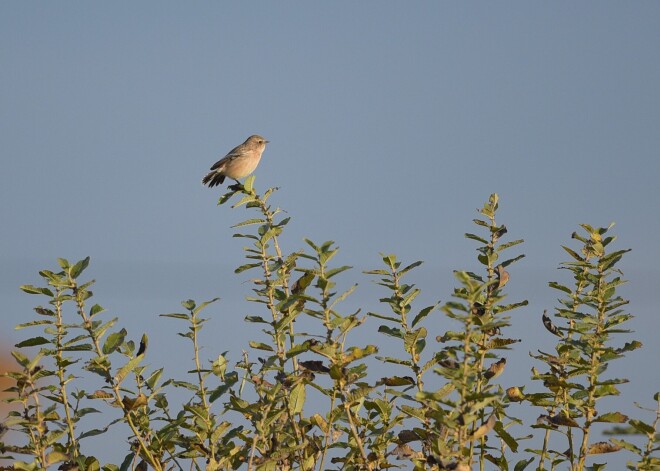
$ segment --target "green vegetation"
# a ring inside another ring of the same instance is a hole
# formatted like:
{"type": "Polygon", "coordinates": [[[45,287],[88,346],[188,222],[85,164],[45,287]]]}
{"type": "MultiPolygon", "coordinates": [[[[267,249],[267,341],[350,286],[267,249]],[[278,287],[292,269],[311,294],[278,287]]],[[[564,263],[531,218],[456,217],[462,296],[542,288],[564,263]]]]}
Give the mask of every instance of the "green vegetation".
{"type": "Polygon", "coordinates": [[[20,342],[13,354],[19,367],[6,375],[14,379],[9,401],[19,406],[1,426],[21,443],[0,443],[0,457],[10,461],[4,469],[33,470],[55,467],[61,470],[229,469],[268,470],[381,470],[392,468],[423,470],[605,470],[606,453],[632,451],[628,470],[660,470],[657,428],[660,411],[660,397],[644,420],[599,407],[601,399],[619,394],[618,386],[627,380],[606,375],[609,363],[642,346],[639,342],[616,343],[630,317],[616,289],[625,281],[616,266],[628,250],[610,250],[610,229],[584,225],[572,236],[574,248],[564,247],[570,260],[562,265],[572,276],[572,284],[550,282],[563,296],[551,314],[544,313],[539,322],[557,342],[553,352],[533,351],[535,365],[529,385],[501,385],[497,379],[505,368],[510,345],[520,341],[506,336],[513,313],[527,301],[504,302],[512,266],[524,256],[515,252],[523,240],[507,241],[507,227],[496,220],[498,197],[492,194],[474,221],[478,233],[465,235],[476,243],[481,272],[456,271],[456,284],[449,301],[428,306],[414,304],[421,291],[407,281],[422,262],[403,264],[393,255],[384,255],[382,267],[364,273],[383,288],[380,312],[345,312],[343,301],[355,290],[337,291],[336,278],[351,267],[331,265],[338,250],[332,242],[315,243],[307,239],[307,250],[284,254],[279,241],[290,218],[269,203],[275,188],[258,195],[249,176],[244,185],[233,185],[218,203],[245,207],[255,216],[234,226],[247,244],[244,263],[235,273],[250,272],[254,291],[248,301],[259,304],[260,314],[246,317],[257,329],[239,363],[231,366],[224,351],[212,359],[200,358],[199,333],[206,321],[200,314],[211,302],[183,301],[184,312],[162,315],[182,325],[182,335],[189,343],[194,364],[185,379],[164,379],[164,368],[150,370],[142,364],[149,353],[147,334],[134,341],[126,330],[116,327],[118,318],[108,319],[101,306],[92,303],[91,281],[80,280],[90,258],[74,263],[59,258],[59,271],[42,270],[43,286],[21,286],[24,292],[44,297],[44,304],[35,308],[38,319],[17,326],[44,332],[20,342]],[[117,463],[105,464],[85,453],[85,439],[104,433],[111,427],[124,427],[130,438],[129,446],[115,442],[117,463]],[[378,346],[359,343],[366,318],[400,355],[380,356],[378,346]],[[614,436],[637,434],[635,441],[613,438],[606,442],[593,441],[593,424],[610,423],[614,436]],[[512,415],[512,402],[538,410],[538,421],[529,425],[512,415]],[[81,430],[84,416],[102,411],[111,418],[102,428],[81,430]],[[169,403],[168,394],[174,387],[187,392],[189,399],[182,405],[169,403]],[[514,436],[512,425],[530,427],[526,437],[514,436]],[[97,385],[84,391],[81,385],[97,385]]]}

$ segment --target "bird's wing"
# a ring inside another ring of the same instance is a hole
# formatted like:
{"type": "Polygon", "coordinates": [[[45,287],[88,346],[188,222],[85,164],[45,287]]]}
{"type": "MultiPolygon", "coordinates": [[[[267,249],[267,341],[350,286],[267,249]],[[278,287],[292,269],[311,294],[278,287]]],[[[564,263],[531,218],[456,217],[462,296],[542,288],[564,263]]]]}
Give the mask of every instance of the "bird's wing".
{"type": "Polygon", "coordinates": [[[234,159],[241,155],[237,150],[237,148],[235,148],[231,151],[224,157],[220,160],[215,163],[210,169],[211,170],[216,170],[229,162],[234,159]]]}

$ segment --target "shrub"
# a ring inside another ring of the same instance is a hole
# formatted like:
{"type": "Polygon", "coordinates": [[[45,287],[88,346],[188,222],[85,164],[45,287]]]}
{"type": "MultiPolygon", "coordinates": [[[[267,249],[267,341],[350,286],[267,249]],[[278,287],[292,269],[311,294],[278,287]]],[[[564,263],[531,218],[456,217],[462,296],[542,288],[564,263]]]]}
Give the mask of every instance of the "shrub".
{"type": "Polygon", "coordinates": [[[415,301],[421,291],[406,280],[422,262],[403,264],[393,255],[382,255],[383,266],[364,273],[383,288],[382,312],[345,312],[342,302],[355,290],[336,291],[336,278],[351,267],[332,265],[337,249],[333,242],[315,243],[307,239],[307,250],[284,254],[278,241],[290,219],[268,202],[276,189],[257,195],[250,176],[243,185],[234,185],[220,198],[219,205],[238,197],[232,208],[244,206],[256,215],[233,227],[255,230],[234,235],[246,240],[245,262],[235,273],[252,272],[253,295],[247,301],[260,304],[262,315],[250,315],[244,320],[262,328],[262,338],[249,341],[250,349],[235,366],[230,365],[224,352],[209,361],[200,357],[199,333],[206,321],[200,312],[216,299],[199,304],[191,300],[182,303],[185,312],[161,315],[186,324],[180,335],[190,342],[194,363],[188,379],[163,379],[164,368],[149,370],[141,363],[149,352],[147,335],[133,341],[126,330],[116,328],[117,318],[107,319],[103,307],[91,303],[93,281],[80,280],[90,258],[73,263],[60,258],[58,271],[41,270],[44,286],[22,285],[24,292],[44,296],[47,302],[35,308],[39,319],[19,325],[19,329],[38,327],[44,332],[20,342],[12,354],[20,368],[5,375],[14,380],[8,401],[20,406],[5,419],[0,434],[10,429],[25,438],[21,444],[0,443],[1,458],[13,460],[6,469],[35,470],[56,466],[62,470],[193,469],[306,470],[321,469],[376,470],[398,467],[418,470],[525,469],[534,464],[539,469],[600,470],[606,465],[593,462],[601,455],[627,449],[637,456],[628,469],[659,470],[657,427],[660,408],[652,409],[652,424],[598,407],[600,399],[619,394],[618,385],[627,381],[605,375],[609,363],[642,346],[638,341],[618,345],[615,340],[631,317],[616,290],[624,281],[617,265],[628,250],[610,251],[610,229],[581,225],[581,234],[573,233],[576,248],[564,247],[571,260],[561,265],[572,274],[572,284],[549,283],[563,295],[551,318],[545,311],[539,321],[556,340],[555,351],[531,353],[536,361],[531,385],[508,386],[497,383],[515,339],[507,337],[511,314],[528,301],[504,302],[510,271],[523,254],[507,255],[524,241],[507,241],[507,227],[496,221],[498,195],[492,194],[474,221],[479,233],[465,235],[476,243],[481,272],[457,271],[451,301],[419,307],[415,301]],[[124,425],[131,439],[128,449],[115,451],[118,463],[101,464],[96,457],[85,455],[80,441],[124,425]],[[401,354],[380,357],[378,345],[354,343],[367,317],[377,320],[379,331],[401,354]],[[521,403],[540,411],[537,422],[528,426],[541,434],[516,438],[510,426],[524,422],[510,413],[510,403],[521,403]],[[606,443],[592,440],[594,423],[614,424],[611,434],[641,433],[643,444],[613,438],[606,443]],[[99,428],[82,430],[82,418],[103,408],[115,417],[99,428]],[[167,401],[172,387],[187,391],[190,399],[178,406],[167,401]],[[453,330],[438,330],[437,316],[444,316],[453,330]],[[531,439],[540,443],[523,449],[520,444],[531,439]],[[79,389],[81,385],[97,384],[88,390],[79,389]],[[81,383],[82,374],[93,377],[81,383]]]}

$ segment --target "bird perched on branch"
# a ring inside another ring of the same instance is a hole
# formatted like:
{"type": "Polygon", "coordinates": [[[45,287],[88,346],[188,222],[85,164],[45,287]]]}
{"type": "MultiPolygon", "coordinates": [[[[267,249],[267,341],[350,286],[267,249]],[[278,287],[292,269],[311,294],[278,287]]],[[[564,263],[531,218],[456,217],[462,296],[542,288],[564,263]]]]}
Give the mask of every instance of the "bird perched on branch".
{"type": "Polygon", "coordinates": [[[222,184],[227,176],[228,177],[237,181],[249,175],[256,169],[266,145],[269,141],[258,135],[253,135],[247,138],[245,142],[231,150],[227,155],[213,165],[210,169],[211,170],[202,180],[203,184],[212,187],[222,184]]]}

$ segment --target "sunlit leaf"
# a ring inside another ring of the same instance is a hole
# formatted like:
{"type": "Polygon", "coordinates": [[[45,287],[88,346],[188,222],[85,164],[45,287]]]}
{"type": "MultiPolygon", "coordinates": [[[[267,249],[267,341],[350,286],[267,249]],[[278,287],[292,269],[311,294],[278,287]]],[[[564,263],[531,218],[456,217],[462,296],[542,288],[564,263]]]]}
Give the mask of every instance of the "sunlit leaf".
{"type": "Polygon", "coordinates": [[[305,396],[306,396],[304,383],[298,383],[291,391],[289,397],[289,414],[294,415],[302,412],[305,401],[305,396]]]}

